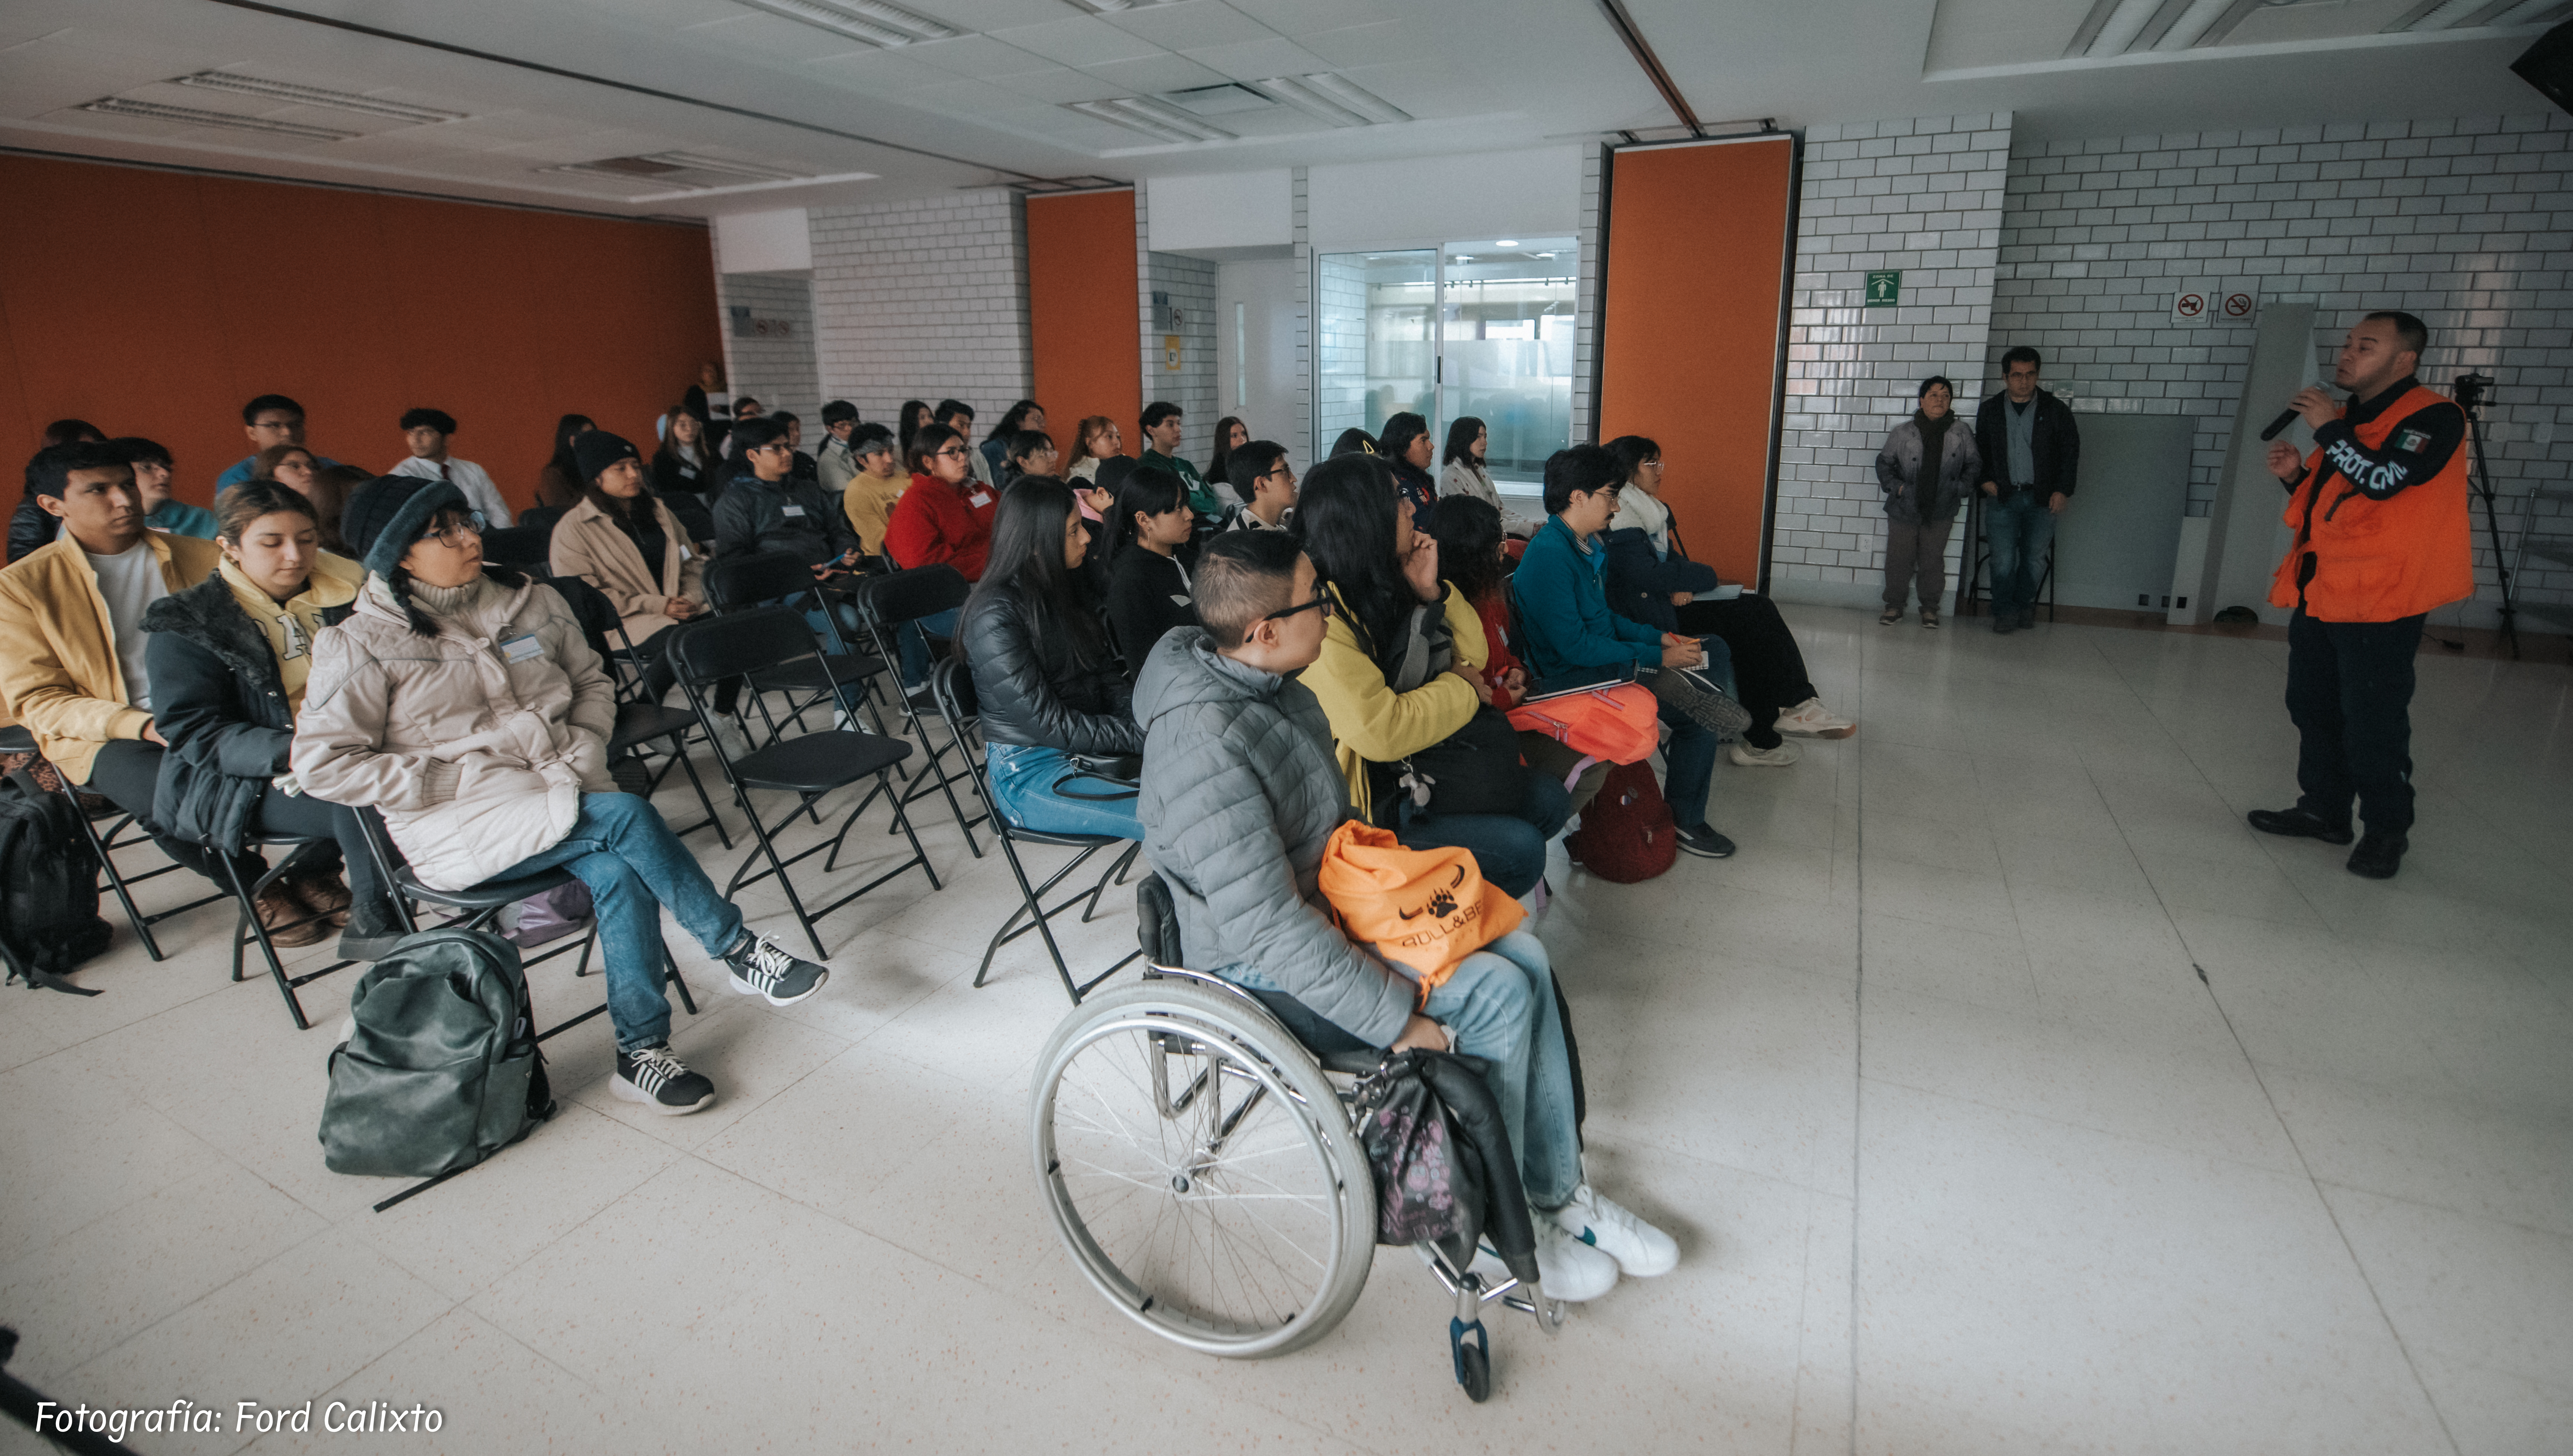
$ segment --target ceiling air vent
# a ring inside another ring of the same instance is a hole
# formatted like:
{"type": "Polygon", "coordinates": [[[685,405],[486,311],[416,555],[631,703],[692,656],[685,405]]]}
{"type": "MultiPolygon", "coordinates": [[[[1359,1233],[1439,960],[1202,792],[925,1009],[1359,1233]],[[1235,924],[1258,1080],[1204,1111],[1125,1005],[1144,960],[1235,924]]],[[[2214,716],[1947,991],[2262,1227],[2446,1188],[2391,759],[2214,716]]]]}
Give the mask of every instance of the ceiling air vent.
{"type": "Polygon", "coordinates": [[[1160,99],[1203,118],[1273,108],[1278,104],[1274,99],[1239,83],[1228,83],[1166,94],[1160,99]]]}
{"type": "Polygon", "coordinates": [[[750,181],[793,181],[809,175],[758,165],[677,152],[619,157],[545,167],[537,171],[656,182],[673,189],[703,189],[750,181]]]}

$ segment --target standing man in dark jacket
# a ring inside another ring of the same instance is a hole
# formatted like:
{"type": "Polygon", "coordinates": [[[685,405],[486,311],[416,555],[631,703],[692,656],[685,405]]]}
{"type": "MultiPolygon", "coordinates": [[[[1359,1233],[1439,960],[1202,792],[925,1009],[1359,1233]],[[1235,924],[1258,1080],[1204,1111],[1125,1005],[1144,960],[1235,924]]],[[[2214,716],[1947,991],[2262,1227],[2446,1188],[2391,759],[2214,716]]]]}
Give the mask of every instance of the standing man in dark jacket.
{"type": "Polygon", "coordinates": [[[736,478],[715,503],[717,556],[764,550],[790,551],[813,567],[817,575],[854,564],[860,554],[855,536],[836,500],[827,497],[816,480],[792,477],[796,458],[785,427],[768,418],[756,417],[737,423],[731,433],[748,473],[736,478]]]}
{"type": "Polygon", "coordinates": [[[2080,454],[2079,434],[2072,410],[2062,399],[2038,386],[2043,360],[2036,349],[2018,345],[2003,355],[2006,389],[1984,400],[1977,416],[1976,440],[1987,474],[1980,487],[1988,499],[1985,511],[1987,541],[1991,551],[1993,630],[1998,634],[2034,625],[2033,602],[2041,563],[2055,534],[2055,517],[2065,509],[2076,486],[2080,454]]]}

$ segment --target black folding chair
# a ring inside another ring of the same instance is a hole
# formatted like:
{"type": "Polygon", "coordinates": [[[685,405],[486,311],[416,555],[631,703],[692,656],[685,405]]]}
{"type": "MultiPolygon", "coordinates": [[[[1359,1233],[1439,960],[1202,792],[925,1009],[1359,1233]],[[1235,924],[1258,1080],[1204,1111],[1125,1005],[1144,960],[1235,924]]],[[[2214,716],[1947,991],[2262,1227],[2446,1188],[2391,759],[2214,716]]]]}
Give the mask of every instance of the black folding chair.
{"type": "Polygon", "coordinates": [[[481,536],[484,559],[487,563],[522,569],[545,568],[549,565],[549,529],[523,525],[490,529],[481,536]]]}
{"type": "Polygon", "coordinates": [[[516,513],[513,529],[520,528],[540,531],[548,541],[552,528],[566,512],[564,508],[556,507],[538,506],[516,513]]]}
{"type": "MultiPolygon", "coordinates": [[[[1971,495],[1963,524],[1968,534],[1965,550],[1966,568],[1955,613],[1960,617],[1987,613],[1991,559],[1991,552],[1984,528],[1986,499],[1979,491],[1971,495]]],[[[2057,620],[2056,556],[2061,537],[2060,529],[2050,537],[2045,556],[2032,596],[2032,606],[2042,598],[2050,624],[2057,620]]]]}
{"type": "MultiPolygon", "coordinates": [[[[961,607],[972,587],[952,565],[934,565],[864,578],[856,584],[853,600],[880,660],[899,661],[899,634],[921,619],[961,607]]],[[[905,792],[907,805],[935,790],[945,798],[974,856],[982,855],[971,829],[986,820],[984,815],[969,816],[954,793],[952,783],[971,774],[972,747],[949,727],[949,740],[939,743],[927,730],[931,716],[908,692],[897,695],[897,707],[927,756],[924,772],[905,792]],[[951,769],[945,757],[951,751],[959,755],[960,766],[951,769]]],[[[944,656],[941,639],[931,639],[933,657],[944,656]]]]}
{"type": "MultiPolygon", "coordinates": [[[[126,916],[152,962],[166,960],[150,928],[168,919],[228,898],[227,890],[147,916],[140,911],[131,892],[132,886],[186,868],[175,861],[130,876],[119,870],[113,857],[114,851],[155,844],[147,830],[129,814],[118,813],[103,836],[79,802],[79,789],[57,770],[59,786],[126,916]]],[[[0,753],[38,752],[37,743],[30,729],[14,724],[0,727],[0,753]]]]}
{"type": "Polygon", "coordinates": [[[822,650],[805,660],[782,663],[748,676],[753,693],[786,692],[792,704],[786,718],[800,727],[802,714],[827,701],[851,715],[863,704],[878,736],[888,731],[873,698],[873,683],[888,671],[884,658],[852,649],[840,632],[834,593],[826,592],[800,557],[784,551],[759,551],[719,558],[707,564],[704,579],[710,604],[719,613],[739,612],[775,602],[823,622],[822,650]]]}
{"type": "Polygon", "coordinates": [[[687,709],[666,706],[643,695],[642,688],[662,650],[628,640],[620,618],[604,594],[580,577],[550,577],[549,584],[566,600],[592,647],[608,665],[617,690],[616,716],[606,748],[611,762],[647,744],[667,742],[665,761],[647,773],[645,798],[652,797],[674,764],[685,773],[705,812],[703,821],[672,832],[680,838],[710,826],[715,829],[724,850],[733,846],[689,757],[689,738],[700,730],[696,716],[687,709]]]}
{"type": "Polygon", "coordinates": [[[912,753],[909,742],[884,735],[837,729],[804,732],[789,739],[760,694],[752,697],[768,729],[766,745],[735,759],[717,737],[710,688],[729,677],[805,679],[799,670],[822,671],[823,653],[799,613],[782,605],[750,608],[669,629],[668,656],[758,841],[725,887],[728,898],[746,885],[774,875],[819,958],[828,959],[813,922],[917,866],[937,890],[941,884],[909,823],[891,772],[912,753]],[[891,807],[893,822],[912,847],[911,858],[822,907],[808,913],[787,868],[826,850],[825,873],[835,868],[838,852],[861,815],[881,795],[891,807]],[[818,825],[817,800],[869,776],[876,780],[829,841],[781,859],[773,838],[800,814],[810,814],[818,825]],[[797,804],[773,825],[763,823],[749,795],[756,789],[794,794],[797,804]],[[770,868],[751,873],[764,856],[770,868]]]}
{"type": "Polygon", "coordinates": [[[312,972],[291,976],[285,969],[272,936],[276,930],[293,929],[327,919],[324,913],[316,912],[278,927],[267,927],[257,912],[256,897],[278,883],[292,870],[299,855],[314,846],[332,842],[257,833],[245,835],[244,848],[283,848],[288,851],[275,865],[251,883],[243,880],[234,855],[223,856],[225,876],[239,904],[239,917],[233,939],[232,980],[237,984],[245,979],[245,952],[250,943],[258,946],[299,1030],[309,1030],[312,1025],[300,1003],[299,990],[318,979],[359,963],[344,958],[312,972]]]}
{"type": "MultiPolygon", "coordinates": [[[[990,941],[972,985],[982,987],[999,949],[1031,931],[1039,933],[1068,995],[1077,1007],[1090,992],[1143,954],[1139,948],[1085,983],[1076,981],[1052,932],[1050,920],[1080,904],[1084,924],[1091,919],[1107,886],[1122,879],[1140,844],[1115,836],[1056,833],[1016,827],[1000,813],[987,785],[988,770],[966,754],[966,775],[973,783],[1024,900],[990,941]],[[1101,872],[1095,884],[1050,907],[1042,899],[1100,851],[1123,845],[1126,852],[1101,872]],[[1016,850],[1021,843],[1073,849],[1078,853],[1040,885],[1032,882],[1016,850]]],[[[962,744],[966,725],[978,715],[979,705],[967,665],[949,656],[934,663],[930,680],[934,701],[950,733],[962,744]]]]}

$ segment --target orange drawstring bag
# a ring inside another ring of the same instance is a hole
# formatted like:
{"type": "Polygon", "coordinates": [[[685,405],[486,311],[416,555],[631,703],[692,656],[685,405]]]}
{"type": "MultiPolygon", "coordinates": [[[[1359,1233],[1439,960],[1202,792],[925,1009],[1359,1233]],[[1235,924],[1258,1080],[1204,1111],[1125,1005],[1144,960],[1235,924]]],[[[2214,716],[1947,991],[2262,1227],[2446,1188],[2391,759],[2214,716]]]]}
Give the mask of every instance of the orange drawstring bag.
{"type": "Polygon", "coordinates": [[[1351,819],[1332,832],[1318,869],[1318,883],[1344,933],[1405,968],[1425,992],[1444,983],[1464,957],[1519,927],[1525,913],[1515,899],[1484,881],[1472,852],[1457,847],[1418,851],[1401,847],[1393,832],[1351,819]]]}
{"type": "Polygon", "coordinates": [[[1643,762],[1659,744],[1658,702],[1650,689],[1630,682],[1523,702],[1506,713],[1513,728],[1542,733],[1593,759],[1622,764],[1643,762]]]}

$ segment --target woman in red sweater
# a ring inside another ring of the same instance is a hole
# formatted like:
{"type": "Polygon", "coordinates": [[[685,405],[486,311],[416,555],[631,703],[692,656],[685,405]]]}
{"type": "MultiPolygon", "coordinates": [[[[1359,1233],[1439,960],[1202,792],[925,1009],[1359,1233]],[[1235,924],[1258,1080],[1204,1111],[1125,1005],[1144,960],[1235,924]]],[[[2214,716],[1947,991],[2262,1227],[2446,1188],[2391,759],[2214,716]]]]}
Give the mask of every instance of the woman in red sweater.
{"type": "MultiPolygon", "coordinates": [[[[1497,508],[1475,496],[1443,495],[1416,525],[1436,540],[1441,576],[1475,608],[1482,625],[1488,651],[1481,677],[1491,689],[1493,706],[1507,710],[1527,687],[1527,674],[1509,646],[1509,609],[1505,586],[1508,567],[1503,523],[1497,508]]],[[[1520,732],[1521,756],[1533,771],[1563,781],[1581,755],[1541,732],[1520,732]]],[[[1603,762],[1591,764],[1570,785],[1571,812],[1577,815],[1598,792],[1611,765],[1603,762]]]]}
{"type": "MultiPolygon", "coordinates": [[[[998,498],[992,487],[971,476],[971,445],[957,430],[935,423],[923,426],[914,434],[908,455],[913,481],[896,502],[884,534],[884,552],[899,568],[910,569],[935,564],[951,565],[970,582],[979,580],[986,563],[998,498]]],[[[952,610],[908,623],[899,635],[902,680],[907,690],[917,688],[924,682],[931,655],[924,634],[952,638],[959,611],[952,610]]]]}

